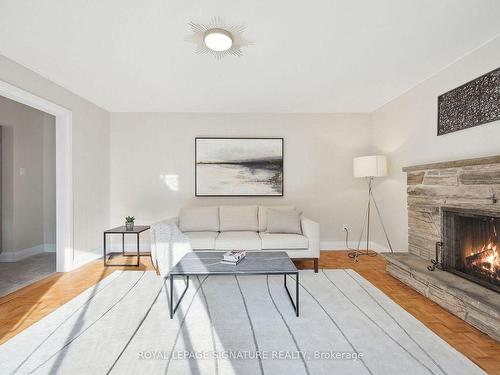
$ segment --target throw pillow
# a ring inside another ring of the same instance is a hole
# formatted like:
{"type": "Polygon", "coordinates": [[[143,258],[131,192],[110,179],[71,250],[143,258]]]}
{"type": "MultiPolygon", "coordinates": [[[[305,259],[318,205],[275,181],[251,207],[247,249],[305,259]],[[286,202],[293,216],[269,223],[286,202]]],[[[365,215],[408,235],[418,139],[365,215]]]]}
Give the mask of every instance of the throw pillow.
{"type": "Polygon", "coordinates": [[[179,229],[183,232],[210,231],[219,231],[219,209],[216,205],[212,207],[195,207],[181,208],[179,216],[179,229]]]}
{"type": "Polygon", "coordinates": [[[302,234],[300,214],[294,210],[289,210],[267,209],[267,233],[273,233],[296,234],[302,234]]]}

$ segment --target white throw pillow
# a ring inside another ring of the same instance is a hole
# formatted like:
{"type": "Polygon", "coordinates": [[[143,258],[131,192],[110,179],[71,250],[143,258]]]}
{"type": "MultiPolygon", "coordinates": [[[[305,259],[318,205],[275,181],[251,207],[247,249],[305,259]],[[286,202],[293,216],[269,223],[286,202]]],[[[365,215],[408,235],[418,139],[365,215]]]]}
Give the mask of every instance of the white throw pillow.
{"type": "Polygon", "coordinates": [[[294,210],[287,210],[267,209],[267,233],[274,233],[297,234],[302,234],[300,214],[294,210]]]}
{"type": "Polygon", "coordinates": [[[258,216],[259,222],[259,232],[265,232],[267,228],[267,212],[269,209],[284,210],[295,210],[295,207],[290,205],[290,206],[284,205],[286,206],[259,206],[258,216]]]}
{"type": "Polygon", "coordinates": [[[257,206],[245,206],[240,205],[236,206],[220,206],[220,232],[229,231],[257,231],[258,227],[257,210],[257,206]]]}
{"type": "Polygon", "coordinates": [[[216,205],[212,207],[199,207],[181,208],[179,216],[179,229],[183,232],[213,231],[219,231],[219,209],[216,205]]]}

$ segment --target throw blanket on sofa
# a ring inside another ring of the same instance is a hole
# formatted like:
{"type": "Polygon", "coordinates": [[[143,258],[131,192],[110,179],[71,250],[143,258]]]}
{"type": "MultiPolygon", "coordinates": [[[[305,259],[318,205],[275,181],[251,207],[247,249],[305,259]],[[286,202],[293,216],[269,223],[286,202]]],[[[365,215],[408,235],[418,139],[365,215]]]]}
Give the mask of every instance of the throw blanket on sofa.
{"type": "Polygon", "coordinates": [[[174,218],[169,220],[165,220],[151,225],[151,254],[153,261],[162,277],[165,277],[173,266],[187,253],[192,251],[189,238],[180,231],[174,218]]]}

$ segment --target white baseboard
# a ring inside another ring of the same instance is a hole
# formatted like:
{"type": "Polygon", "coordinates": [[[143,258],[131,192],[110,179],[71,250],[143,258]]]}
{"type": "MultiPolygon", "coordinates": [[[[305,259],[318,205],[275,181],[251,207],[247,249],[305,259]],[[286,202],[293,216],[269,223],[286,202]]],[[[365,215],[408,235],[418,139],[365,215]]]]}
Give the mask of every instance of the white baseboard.
{"type": "MultiPolygon", "coordinates": [[[[81,252],[74,260],[74,264],[73,269],[79,268],[86,264],[98,259],[103,259],[103,248],[99,247],[87,252],[81,252]]],[[[122,247],[121,243],[116,243],[114,244],[107,244],[107,253],[116,252],[122,252],[122,247]]],[[[125,251],[128,253],[135,253],[137,250],[137,244],[133,243],[126,244],[125,245],[125,251]]],[[[140,252],[145,252],[149,253],[150,249],[150,244],[141,242],[139,248],[140,252]]]]}
{"type": "Polygon", "coordinates": [[[43,245],[44,249],[44,252],[54,252],[55,254],[56,250],[56,244],[45,244],[43,245]]]}
{"type": "MultiPolygon", "coordinates": [[[[320,250],[325,251],[343,251],[347,250],[345,241],[320,241],[320,250]]],[[[375,242],[371,241],[370,240],[370,244],[369,248],[374,251],[379,252],[385,252],[389,251],[389,249],[375,242]]],[[[348,245],[350,249],[357,249],[358,241],[349,241],[348,245]]],[[[366,248],[366,242],[361,242],[361,249],[366,248]]]]}
{"type": "Polygon", "coordinates": [[[77,257],[74,258],[72,270],[76,269],[85,265],[86,264],[103,257],[103,252],[102,248],[97,248],[87,252],[83,252],[79,253],[77,257]]]}
{"type": "Polygon", "coordinates": [[[40,254],[46,252],[55,252],[56,248],[55,244],[41,244],[30,248],[14,251],[3,251],[0,255],[0,262],[17,262],[32,256],[40,254]]]}
{"type": "MultiPolygon", "coordinates": [[[[44,253],[56,253],[56,244],[41,244],[30,248],[16,251],[4,251],[0,253],[0,263],[5,262],[17,262],[32,256],[44,253]]],[[[88,252],[81,253],[75,260],[73,269],[77,268],[92,261],[103,257],[103,248],[99,247],[88,252]]],[[[122,247],[121,243],[116,243],[114,244],[108,244],[107,252],[122,252],[122,247]]],[[[136,252],[137,246],[135,243],[125,243],[125,252],[136,252]]],[[[150,244],[141,242],[139,248],[141,252],[150,252],[150,244]]]]}
{"type": "MultiPolygon", "coordinates": [[[[101,247],[80,255],[74,260],[74,269],[78,268],[90,262],[98,259],[102,259],[103,255],[103,248],[101,247]]],[[[347,251],[345,241],[320,241],[320,250],[325,251],[347,251]]],[[[380,253],[381,252],[388,252],[389,249],[375,242],[370,241],[370,249],[380,253]]],[[[121,243],[115,243],[113,244],[108,244],[107,248],[107,252],[122,252],[122,247],[121,243]]],[[[136,251],[136,243],[129,243],[125,245],[125,251],[131,253],[136,251]]],[[[150,252],[150,244],[141,242],[139,248],[141,252],[150,252]]],[[[349,241],[348,245],[351,249],[355,249],[357,246],[357,241],[349,241]]],[[[5,253],[0,253],[0,262],[4,261],[1,256],[5,253]]],[[[365,248],[365,243],[362,242],[362,249],[365,248]]],[[[48,245],[39,245],[43,247],[48,245]]],[[[53,245],[55,249],[55,245],[53,245]]]]}
{"type": "Polygon", "coordinates": [[[14,251],[3,251],[0,255],[0,262],[17,262],[27,258],[44,252],[44,244],[38,245],[30,248],[14,251]]]}
{"type": "Polygon", "coordinates": [[[0,255],[0,262],[16,262],[29,257],[39,254],[44,252],[44,245],[38,245],[33,247],[25,249],[14,251],[3,251],[0,255]]]}
{"type": "Polygon", "coordinates": [[[371,241],[370,244],[370,249],[371,249],[379,253],[384,252],[390,252],[390,249],[387,247],[375,242],[371,241]]]}

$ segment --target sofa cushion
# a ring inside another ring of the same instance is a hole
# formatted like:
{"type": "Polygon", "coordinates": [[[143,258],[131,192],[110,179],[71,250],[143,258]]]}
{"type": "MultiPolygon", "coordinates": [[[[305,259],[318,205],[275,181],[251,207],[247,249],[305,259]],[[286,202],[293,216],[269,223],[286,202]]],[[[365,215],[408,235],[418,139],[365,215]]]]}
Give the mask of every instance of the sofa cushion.
{"type": "Polygon", "coordinates": [[[281,210],[269,209],[267,212],[267,228],[266,232],[271,233],[301,234],[302,234],[301,225],[301,221],[299,213],[294,210],[281,210]]]}
{"type": "Polygon", "coordinates": [[[192,250],[206,250],[215,249],[216,239],[219,234],[218,232],[200,231],[202,232],[184,232],[183,234],[189,238],[191,245],[192,250]]]}
{"type": "Polygon", "coordinates": [[[259,233],[262,240],[262,249],[265,250],[288,249],[307,249],[309,244],[307,237],[297,234],[286,234],[264,233],[259,233]]]}
{"type": "Polygon", "coordinates": [[[211,231],[215,232],[219,231],[219,209],[216,205],[212,207],[197,207],[181,208],[179,216],[179,229],[183,232],[190,232],[211,231]]]}
{"type": "Polygon", "coordinates": [[[249,231],[231,231],[227,232],[221,232],[217,238],[215,242],[215,248],[218,250],[261,250],[261,238],[257,232],[249,231]]]}
{"type": "Polygon", "coordinates": [[[257,206],[248,206],[240,205],[238,206],[220,206],[219,213],[220,211],[220,232],[235,231],[257,231],[258,227],[257,206]]]}
{"type": "Polygon", "coordinates": [[[191,244],[191,248],[194,250],[210,250],[215,249],[215,240],[219,234],[219,232],[183,232],[188,237],[191,244]]]}
{"type": "Polygon", "coordinates": [[[265,232],[267,229],[267,212],[269,209],[284,210],[295,210],[295,206],[259,206],[258,211],[258,220],[259,232],[265,232]]]}

